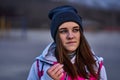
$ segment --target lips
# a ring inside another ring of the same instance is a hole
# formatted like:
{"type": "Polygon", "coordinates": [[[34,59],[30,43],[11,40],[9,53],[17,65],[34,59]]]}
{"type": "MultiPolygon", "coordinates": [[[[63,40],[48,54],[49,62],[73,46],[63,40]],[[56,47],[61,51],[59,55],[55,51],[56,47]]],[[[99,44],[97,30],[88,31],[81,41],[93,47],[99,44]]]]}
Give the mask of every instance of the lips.
{"type": "Polygon", "coordinates": [[[77,42],[75,41],[71,41],[67,42],[67,44],[73,44],[77,42]]]}

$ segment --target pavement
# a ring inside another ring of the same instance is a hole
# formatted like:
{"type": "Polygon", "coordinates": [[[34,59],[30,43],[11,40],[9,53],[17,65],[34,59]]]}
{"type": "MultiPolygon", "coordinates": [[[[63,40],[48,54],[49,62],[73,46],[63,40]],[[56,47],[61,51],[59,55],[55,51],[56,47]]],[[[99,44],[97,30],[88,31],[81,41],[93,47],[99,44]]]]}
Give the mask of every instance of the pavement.
{"type": "MultiPolygon", "coordinates": [[[[11,31],[0,34],[0,80],[26,80],[31,66],[35,58],[36,57],[40,55],[45,47],[52,41],[49,30],[29,30],[25,31],[17,30],[11,30],[11,31]]],[[[102,31],[100,32],[85,32],[85,35],[90,45],[96,54],[96,55],[101,56],[104,58],[104,64],[107,72],[108,80],[119,80],[119,75],[120,69],[119,71],[120,63],[119,65],[120,57],[120,41],[120,32],[112,32],[102,31]]]]}

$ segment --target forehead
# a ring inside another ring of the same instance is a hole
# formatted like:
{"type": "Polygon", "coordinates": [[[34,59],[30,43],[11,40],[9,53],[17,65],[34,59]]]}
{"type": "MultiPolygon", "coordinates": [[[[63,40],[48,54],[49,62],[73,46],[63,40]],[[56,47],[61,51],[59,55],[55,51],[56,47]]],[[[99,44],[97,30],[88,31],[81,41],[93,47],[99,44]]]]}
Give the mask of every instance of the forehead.
{"type": "Polygon", "coordinates": [[[76,27],[77,28],[78,27],[79,29],[79,25],[75,22],[65,22],[59,26],[59,29],[64,28],[71,28],[76,27]]]}

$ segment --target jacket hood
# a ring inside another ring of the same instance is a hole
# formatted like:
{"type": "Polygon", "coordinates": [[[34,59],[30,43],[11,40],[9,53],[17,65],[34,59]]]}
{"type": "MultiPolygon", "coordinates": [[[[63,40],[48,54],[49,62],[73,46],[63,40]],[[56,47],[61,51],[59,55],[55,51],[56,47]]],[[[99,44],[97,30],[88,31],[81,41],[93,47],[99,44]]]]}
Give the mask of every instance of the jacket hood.
{"type": "MultiPolygon", "coordinates": [[[[57,60],[54,53],[55,51],[56,44],[53,42],[51,43],[45,48],[40,56],[36,57],[36,59],[40,59],[39,60],[48,64],[52,65],[58,62],[57,61],[57,60]]],[[[104,60],[102,59],[104,58],[96,56],[93,50],[91,48],[91,50],[93,54],[93,56],[96,61],[96,63],[98,63],[104,60]]],[[[71,61],[73,64],[76,56],[74,56],[71,60],[71,61]]]]}
{"type": "Polygon", "coordinates": [[[38,59],[44,62],[52,65],[53,64],[57,62],[57,58],[56,60],[54,53],[56,45],[53,41],[52,43],[51,43],[45,48],[40,56],[36,57],[36,59],[38,59]]]}

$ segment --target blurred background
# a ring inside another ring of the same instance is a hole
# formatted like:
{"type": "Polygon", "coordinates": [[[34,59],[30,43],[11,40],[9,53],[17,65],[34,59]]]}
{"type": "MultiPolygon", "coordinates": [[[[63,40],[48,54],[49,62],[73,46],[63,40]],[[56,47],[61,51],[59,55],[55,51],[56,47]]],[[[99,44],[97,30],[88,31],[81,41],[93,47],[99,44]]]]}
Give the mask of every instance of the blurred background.
{"type": "Polygon", "coordinates": [[[119,75],[120,69],[119,71],[120,63],[119,65],[120,57],[120,41],[120,0],[0,0],[0,80],[26,80],[31,66],[35,59],[35,57],[39,56],[40,54],[47,45],[52,41],[49,29],[50,21],[48,18],[48,14],[51,9],[57,6],[64,5],[71,5],[75,7],[76,8],[83,19],[83,26],[85,30],[84,33],[90,45],[96,54],[96,55],[101,56],[104,58],[104,64],[106,68],[108,79],[109,80],[119,80],[119,75]]]}

